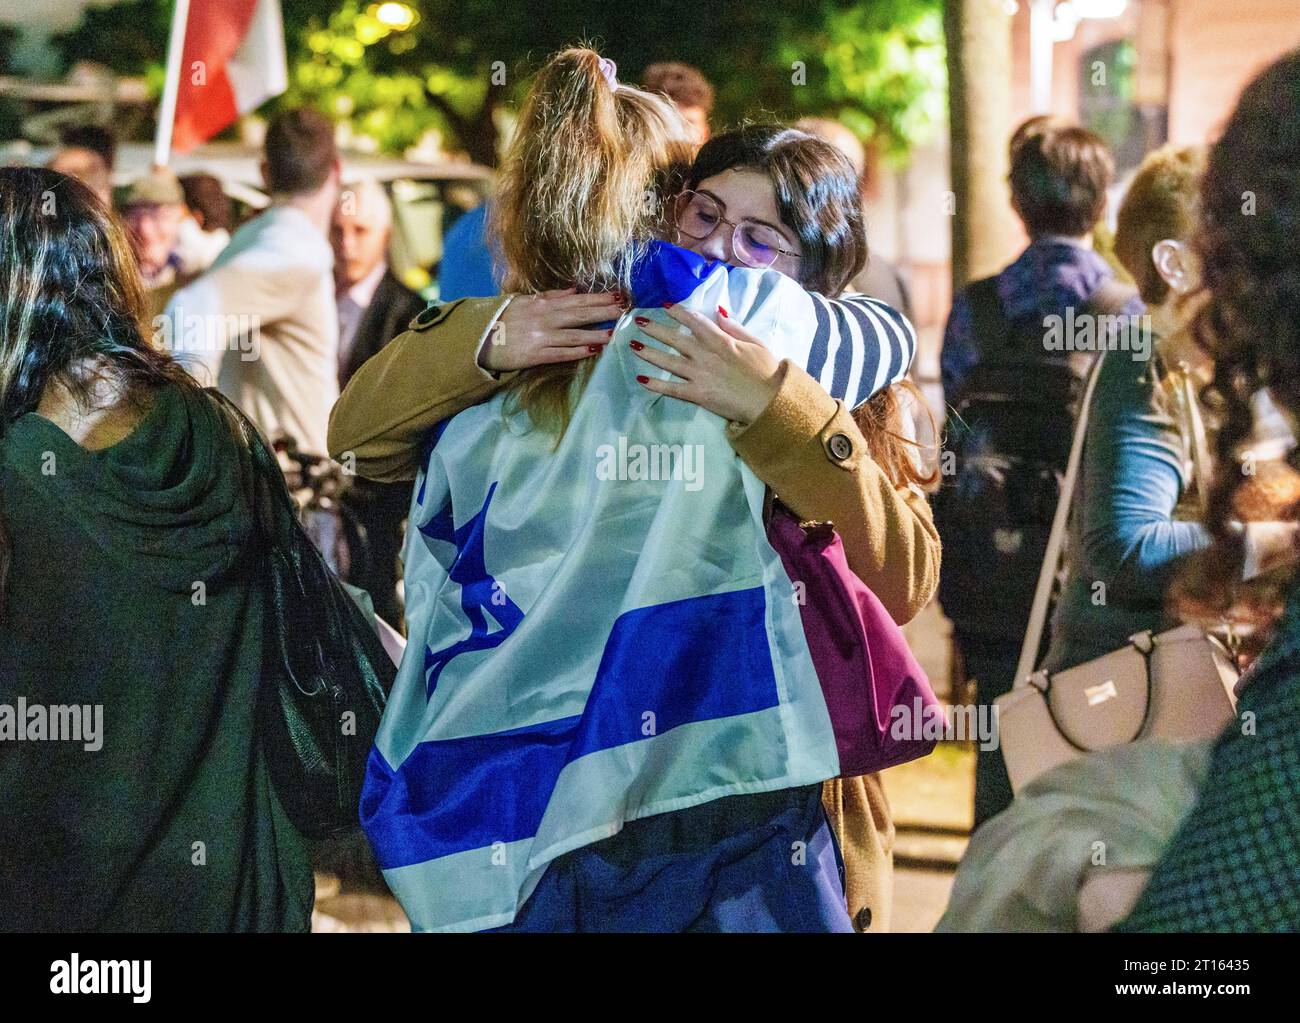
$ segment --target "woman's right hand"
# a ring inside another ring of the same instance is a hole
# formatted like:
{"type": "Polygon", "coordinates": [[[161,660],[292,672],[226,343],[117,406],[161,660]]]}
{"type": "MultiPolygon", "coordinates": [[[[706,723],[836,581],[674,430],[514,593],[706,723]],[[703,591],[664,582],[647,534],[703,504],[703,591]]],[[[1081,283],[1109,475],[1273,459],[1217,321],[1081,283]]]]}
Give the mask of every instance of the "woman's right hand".
{"type": "Polygon", "coordinates": [[[613,329],[589,329],[593,324],[617,320],[627,309],[626,299],[619,293],[580,294],[573,288],[530,295],[514,295],[494,325],[478,357],[479,365],[490,371],[501,372],[524,369],[533,366],[581,360],[597,355],[612,337],[613,329]]]}

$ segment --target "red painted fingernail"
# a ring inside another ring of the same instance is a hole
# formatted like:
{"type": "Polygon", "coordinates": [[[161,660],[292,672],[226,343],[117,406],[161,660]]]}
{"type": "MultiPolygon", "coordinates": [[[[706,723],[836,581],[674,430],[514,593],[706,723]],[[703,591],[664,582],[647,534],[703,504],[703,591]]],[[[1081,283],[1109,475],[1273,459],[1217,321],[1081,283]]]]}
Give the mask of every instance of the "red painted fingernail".
{"type": "Polygon", "coordinates": [[[631,340],[630,343],[631,348],[636,351],[640,351],[644,349],[645,345],[641,342],[636,340],[631,340]]]}
{"type": "Polygon", "coordinates": [[[649,378],[644,375],[637,375],[636,378],[637,382],[643,384],[647,383],[649,378]]]}
{"type": "Polygon", "coordinates": [[[672,308],[675,303],[670,301],[666,301],[668,302],[664,302],[663,306],[665,309],[672,308]]]}
{"type": "Polygon", "coordinates": [[[614,333],[614,328],[608,328],[604,331],[607,337],[612,337],[614,333]]]}
{"type": "Polygon", "coordinates": [[[725,318],[729,318],[727,311],[723,307],[719,306],[718,311],[721,316],[725,318]]]}
{"type": "Polygon", "coordinates": [[[650,321],[646,317],[640,316],[634,317],[634,322],[639,326],[644,326],[648,325],[650,321]]]}
{"type": "Polygon", "coordinates": [[[588,351],[593,354],[598,354],[602,350],[602,346],[594,344],[588,346],[588,351]]]}

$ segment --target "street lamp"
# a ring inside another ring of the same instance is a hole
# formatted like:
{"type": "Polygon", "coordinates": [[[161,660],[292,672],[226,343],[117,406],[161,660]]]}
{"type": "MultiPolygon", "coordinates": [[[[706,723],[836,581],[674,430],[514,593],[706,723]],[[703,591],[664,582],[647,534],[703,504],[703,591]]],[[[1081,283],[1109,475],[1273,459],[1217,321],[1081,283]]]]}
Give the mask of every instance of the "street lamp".
{"type": "Polygon", "coordinates": [[[412,26],[416,19],[416,13],[408,4],[397,2],[385,2],[371,8],[371,12],[378,22],[393,31],[404,31],[412,26]]]}
{"type": "Polygon", "coordinates": [[[1029,0],[1031,105],[1035,114],[1049,112],[1051,107],[1053,50],[1055,43],[1067,41],[1072,38],[1079,22],[1086,19],[1108,19],[1121,16],[1127,9],[1129,0],[1050,0],[1029,0]]]}

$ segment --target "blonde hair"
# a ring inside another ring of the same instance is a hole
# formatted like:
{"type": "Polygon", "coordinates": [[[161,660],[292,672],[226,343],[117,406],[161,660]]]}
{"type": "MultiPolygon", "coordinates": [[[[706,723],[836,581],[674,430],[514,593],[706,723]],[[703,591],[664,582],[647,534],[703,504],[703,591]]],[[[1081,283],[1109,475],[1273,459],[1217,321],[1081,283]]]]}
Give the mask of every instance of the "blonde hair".
{"type": "Polygon", "coordinates": [[[1195,225],[1198,189],[1207,161],[1207,149],[1199,146],[1180,147],[1166,146],[1149,154],[1142,162],[1128,188],[1118,213],[1114,249],[1117,258],[1132,277],[1144,302],[1150,306],[1164,302],[1170,287],[1159,274],[1153,262],[1153,247],[1162,240],[1188,240],[1195,225]]]}
{"type": "MultiPolygon", "coordinates": [[[[590,49],[574,48],[555,54],[539,72],[528,94],[503,165],[491,211],[492,235],[500,240],[506,292],[533,293],[576,286],[580,291],[629,290],[630,272],[641,245],[661,230],[667,197],[674,193],[691,158],[690,130],[683,119],[666,99],[620,84],[612,88],[601,71],[599,55],[590,49]]],[[[507,389],[507,408],[527,411],[535,424],[561,435],[570,417],[575,379],[581,388],[590,372],[590,360],[529,368],[513,379],[507,389]]]]}

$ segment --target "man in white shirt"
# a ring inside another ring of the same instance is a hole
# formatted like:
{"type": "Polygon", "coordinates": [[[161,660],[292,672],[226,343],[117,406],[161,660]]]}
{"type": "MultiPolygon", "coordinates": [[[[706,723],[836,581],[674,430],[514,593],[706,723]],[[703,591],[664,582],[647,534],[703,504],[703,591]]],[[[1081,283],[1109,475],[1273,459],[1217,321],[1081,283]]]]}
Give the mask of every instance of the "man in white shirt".
{"type": "Polygon", "coordinates": [[[304,452],[325,455],[328,414],[338,395],[338,325],[334,294],[333,253],[327,237],[339,191],[340,165],[331,121],[313,110],[301,109],[280,114],[268,127],[262,172],[272,200],[268,210],[239,228],[208,271],[172,297],[161,329],[170,331],[170,347],[202,383],[213,384],[235,401],[271,440],[287,436],[304,452]]]}

